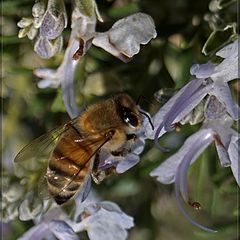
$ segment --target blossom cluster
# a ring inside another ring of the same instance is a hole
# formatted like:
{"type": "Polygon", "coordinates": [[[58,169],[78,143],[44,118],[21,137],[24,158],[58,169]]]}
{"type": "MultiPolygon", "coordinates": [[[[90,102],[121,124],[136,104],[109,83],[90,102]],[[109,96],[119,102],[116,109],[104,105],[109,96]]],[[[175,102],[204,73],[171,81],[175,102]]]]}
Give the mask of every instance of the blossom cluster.
{"type": "Polygon", "coordinates": [[[240,118],[240,109],[237,103],[234,102],[231,93],[228,82],[239,78],[239,58],[238,51],[240,43],[238,38],[234,42],[226,46],[215,54],[224,60],[217,64],[210,62],[201,65],[197,64],[193,65],[190,71],[196,78],[192,80],[174,95],[153,117],[153,124],[155,128],[154,132],[147,121],[145,126],[147,138],[154,139],[156,147],[165,152],[167,149],[159,145],[159,138],[165,133],[173,130],[190,121],[191,125],[199,122],[194,111],[201,103],[202,107],[198,109],[203,117],[202,119],[203,123],[199,131],[188,137],[181,148],[174,154],[167,159],[158,167],[151,172],[150,175],[156,177],[158,181],[164,184],[169,184],[175,182],[175,191],[179,208],[186,218],[194,225],[210,232],[215,231],[202,225],[192,219],[186,211],[182,203],[184,202],[194,207],[199,208],[199,203],[191,201],[187,191],[187,171],[189,167],[207,147],[214,141],[220,162],[223,167],[230,167],[238,185],[239,185],[239,146],[240,140],[238,132],[232,128],[234,123],[240,118]]]}
{"type": "MultiPolygon", "coordinates": [[[[86,53],[92,44],[103,49],[123,61],[127,62],[140,51],[140,44],[147,44],[151,39],[157,36],[154,23],[151,17],[144,13],[136,13],[117,21],[113,25],[108,31],[100,33],[95,31],[97,20],[103,21],[99,13],[95,0],[85,1],[75,0],[73,6],[73,10],[71,18],[71,33],[62,63],[56,70],[45,68],[35,69],[35,75],[43,79],[37,84],[41,88],[51,87],[56,88],[61,85],[63,95],[63,99],[68,113],[71,118],[78,116],[82,109],[77,106],[74,90],[74,75],[76,68],[78,62],[86,53]]],[[[22,28],[19,33],[20,38],[26,35],[31,39],[35,37],[39,28],[39,34],[34,45],[35,52],[41,57],[46,58],[50,58],[62,49],[62,32],[67,23],[66,12],[63,1],[61,0],[59,5],[56,1],[49,0],[46,12],[44,1],[37,2],[33,7],[32,13],[34,18],[23,18],[17,25],[22,28]]]]}

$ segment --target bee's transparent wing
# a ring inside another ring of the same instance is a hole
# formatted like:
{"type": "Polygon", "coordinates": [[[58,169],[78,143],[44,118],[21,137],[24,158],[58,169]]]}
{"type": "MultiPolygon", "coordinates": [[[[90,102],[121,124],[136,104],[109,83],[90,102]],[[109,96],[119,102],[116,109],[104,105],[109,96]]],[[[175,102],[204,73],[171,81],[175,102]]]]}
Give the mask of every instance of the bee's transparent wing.
{"type": "Polygon", "coordinates": [[[51,196],[48,190],[47,180],[45,176],[45,174],[41,176],[38,183],[38,195],[42,200],[46,200],[51,198],[51,196]]]}
{"type": "Polygon", "coordinates": [[[18,163],[32,159],[37,159],[50,154],[51,151],[59,138],[66,129],[64,128],[66,127],[61,126],[50,131],[35,139],[23,148],[16,156],[14,160],[15,163],[18,163]]]}

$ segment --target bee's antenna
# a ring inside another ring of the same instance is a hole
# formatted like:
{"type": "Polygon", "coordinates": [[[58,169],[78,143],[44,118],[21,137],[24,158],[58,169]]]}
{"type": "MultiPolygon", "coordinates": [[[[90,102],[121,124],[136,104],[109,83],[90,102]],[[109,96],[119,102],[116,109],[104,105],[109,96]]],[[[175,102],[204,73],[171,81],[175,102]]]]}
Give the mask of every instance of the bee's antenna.
{"type": "Polygon", "coordinates": [[[146,113],[142,111],[139,111],[140,113],[147,117],[148,120],[152,128],[152,130],[154,130],[154,126],[149,115],[146,113]]]}
{"type": "MultiPolygon", "coordinates": [[[[136,105],[138,105],[141,99],[143,99],[147,102],[151,104],[154,104],[147,99],[147,98],[142,95],[139,95],[139,96],[136,102],[136,105]]],[[[139,111],[140,113],[147,117],[150,124],[152,128],[152,130],[154,130],[154,126],[149,115],[146,113],[142,111],[139,111]]]]}

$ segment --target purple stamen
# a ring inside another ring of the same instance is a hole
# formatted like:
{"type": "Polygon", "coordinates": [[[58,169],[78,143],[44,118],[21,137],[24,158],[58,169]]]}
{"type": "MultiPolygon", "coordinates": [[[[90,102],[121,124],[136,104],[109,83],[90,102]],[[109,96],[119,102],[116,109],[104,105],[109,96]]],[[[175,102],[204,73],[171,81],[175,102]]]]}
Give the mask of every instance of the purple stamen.
{"type": "Polygon", "coordinates": [[[212,141],[213,137],[211,133],[208,133],[204,138],[199,140],[199,141],[192,144],[193,147],[191,149],[185,156],[181,163],[179,165],[176,173],[175,180],[175,191],[177,203],[177,205],[179,209],[187,220],[193,225],[202,229],[209,232],[217,232],[217,231],[210,228],[204,226],[192,219],[190,215],[188,214],[183,205],[183,200],[190,205],[196,209],[195,205],[200,207],[200,204],[196,202],[192,202],[189,200],[189,196],[187,190],[187,172],[190,165],[192,161],[196,158],[198,153],[208,146],[212,141]]]}
{"type": "Polygon", "coordinates": [[[168,152],[169,150],[161,146],[158,141],[158,137],[164,125],[164,123],[163,121],[157,129],[154,136],[154,141],[155,147],[161,151],[162,152],[168,152]]]}
{"type": "Polygon", "coordinates": [[[166,131],[171,131],[172,129],[172,124],[173,122],[180,113],[189,105],[193,102],[193,99],[196,99],[196,96],[200,97],[199,96],[199,90],[200,90],[205,87],[202,84],[204,80],[205,79],[193,79],[188,85],[184,91],[174,104],[171,109],[166,116],[164,120],[164,127],[166,131]]]}
{"type": "Polygon", "coordinates": [[[166,131],[171,131],[173,127],[172,126],[173,121],[175,120],[177,116],[183,112],[189,105],[191,105],[194,100],[199,99],[199,102],[207,93],[207,91],[205,91],[205,86],[202,85],[204,79],[194,79],[188,84],[183,92],[176,101],[173,105],[171,109],[166,115],[164,119],[160,125],[157,129],[155,133],[154,140],[155,145],[160,151],[165,152],[169,150],[161,146],[160,145],[158,141],[158,137],[160,133],[163,128],[163,126],[166,131]]]}

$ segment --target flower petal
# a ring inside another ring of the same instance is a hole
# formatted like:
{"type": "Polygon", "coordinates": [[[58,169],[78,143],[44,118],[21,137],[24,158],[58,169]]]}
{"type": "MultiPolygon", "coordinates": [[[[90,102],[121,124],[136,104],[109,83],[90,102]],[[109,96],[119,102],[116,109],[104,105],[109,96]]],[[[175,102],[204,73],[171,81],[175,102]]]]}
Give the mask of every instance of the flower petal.
{"type": "Polygon", "coordinates": [[[132,57],[139,52],[140,48],[140,44],[147,44],[151,39],[156,37],[156,32],[154,23],[152,19],[149,15],[142,13],[136,13],[129,16],[119,20],[115,23],[109,31],[102,33],[97,33],[92,41],[94,45],[102,48],[106,51],[110,53],[118,58],[124,62],[128,62],[130,59],[132,57]]]}
{"type": "MultiPolygon", "coordinates": [[[[198,100],[197,104],[195,106],[201,101],[201,98],[195,97],[195,95],[199,96],[199,91],[202,87],[202,82],[203,84],[204,79],[194,79],[188,84],[184,92],[180,95],[178,99],[172,107],[166,116],[164,120],[164,126],[166,131],[170,131],[171,130],[171,126],[173,122],[177,117],[180,113],[185,112],[186,107],[190,105],[193,101],[192,100],[193,97],[198,100]]],[[[206,91],[202,94],[205,96],[206,95],[206,91]]],[[[186,112],[185,116],[187,114],[186,112]]]]}
{"type": "MultiPolygon", "coordinates": [[[[187,138],[183,145],[178,152],[174,154],[162,163],[161,162],[160,166],[153,170],[150,174],[151,176],[156,177],[158,181],[164,184],[169,184],[174,182],[175,181],[175,177],[178,165],[180,164],[184,157],[191,149],[193,145],[193,142],[199,142],[199,140],[204,139],[205,136],[209,134],[213,134],[213,131],[210,129],[201,129],[199,131],[187,138]]],[[[203,146],[196,154],[194,158],[195,161],[196,159],[207,146],[203,146]]]]}
{"type": "Polygon", "coordinates": [[[54,235],[60,240],[79,240],[79,238],[78,236],[73,230],[66,222],[59,220],[51,220],[53,221],[49,222],[49,228],[54,235]]]}
{"type": "Polygon", "coordinates": [[[212,91],[212,95],[213,93],[221,103],[223,103],[226,108],[227,111],[231,116],[234,120],[238,120],[240,117],[240,110],[239,106],[235,103],[233,101],[230,89],[227,83],[218,81],[214,83],[214,87],[212,91]]]}
{"type": "Polygon", "coordinates": [[[97,33],[92,42],[95,46],[100,47],[111,54],[116,57],[122,61],[126,63],[130,61],[130,58],[121,53],[118,49],[109,42],[109,38],[107,33],[97,33]]]}
{"type": "Polygon", "coordinates": [[[211,76],[211,75],[214,71],[214,69],[215,65],[213,63],[209,62],[205,64],[195,64],[191,67],[190,71],[191,75],[197,76],[195,77],[197,78],[203,78],[205,79],[211,76]]]}
{"type": "Polygon", "coordinates": [[[64,28],[67,25],[66,20],[67,22],[65,6],[63,0],[61,0],[57,2],[54,0],[49,0],[48,3],[47,9],[44,15],[41,25],[40,30],[40,34],[42,37],[46,37],[48,39],[54,39],[61,35],[62,32],[64,28]]]}
{"type": "Polygon", "coordinates": [[[31,228],[26,232],[24,233],[22,237],[18,238],[18,240],[41,240],[49,234],[50,234],[49,228],[48,228],[47,224],[43,223],[39,223],[41,224],[36,225],[31,228]]]}
{"type": "Polygon", "coordinates": [[[240,44],[240,40],[238,39],[233,42],[234,43],[229,44],[217,52],[216,55],[221,57],[223,58],[227,58],[233,56],[233,55],[238,53],[238,49],[240,44]]]}
{"type": "Polygon", "coordinates": [[[34,45],[34,50],[39,56],[43,58],[48,59],[55,55],[61,49],[62,45],[62,37],[57,38],[55,41],[51,41],[45,37],[39,36],[36,41],[34,45]]]}
{"type": "Polygon", "coordinates": [[[183,159],[179,165],[177,169],[175,180],[175,191],[177,202],[179,209],[185,217],[192,224],[206,231],[211,232],[217,232],[214,230],[204,226],[192,219],[185,209],[182,203],[182,198],[187,204],[190,201],[187,190],[187,171],[190,165],[205,148],[212,142],[213,138],[213,136],[211,132],[210,132],[198,139],[195,139],[195,141],[192,141],[191,147],[189,151],[184,155],[183,159]]]}
{"type": "Polygon", "coordinates": [[[89,176],[87,181],[86,182],[83,190],[82,191],[82,201],[84,201],[88,196],[91,189],[91,186],[92,180],[91,176],[89,176]]]}
{"type": "MultiPolygon", "coordinates": [[[[183,93],[189,88],[189,84],[192,82],[190,82],[183,87],[172,97],[168,100],[168,102],[163,105],[159,110],[152,118],[153,126],[154,126],[154,130],[153,131],[149,121],[144,120],[143,127],[144,128],[146,137],[150,139],[154,139],[154,137],[156,134],[156,132],[160,125],[163,121],[166,116],[170,110],[178,101],[178,100],[183,93]]],[[[159,137],[163,135],[166,131],[163,129],[159,132],[158,137],[159,137]]]]}
{"type": "Polygon", "coordinates": [[[240,157],[240,152],[239,148],[240,144],[240,137],[238,136],[232,136],[229,146],[228,151],[231,162],[231,168],[234,176],[238,185],[240,186],[240,177],[239,172],[240,160],[239,155],[240,157]]]}
{"type": "Polygon", "coordinates": [[[151,39],[156,37],[157,33],[156,34],[155,26],[153,20],[149,15],[142,13],[135,13],[116,22],[109,31],[109,39],[110,43],[116,47],[119,51],[125,55],[130,58],[139,52],[140,48],[140,44],[147,44],[151,39]]]}
{"type": "Polygon", "coordinates": [[[105,210],[104,208],[100,208],[96,213],[85,218],[79,223],[73,226],[76,232],[86,230],[90,239],[91,240],[113,240],[111,239],[118,240],[125,240],[127,237],[127,233],[126,229],[128,229],[134,226],[133,222],[133,218],[129,216],[122,212],[120,213],[118,212],[105,210]]]}
{"type": "Polygon", "coordinates": [[[134,154],[128,154],[125,159],[124,159],[118,163],[116,169],[117,173],[123,173],[131,168],[137,164],[140,160],[139,156],[134,154]]]}

